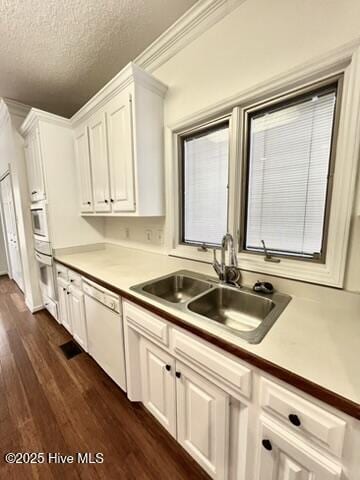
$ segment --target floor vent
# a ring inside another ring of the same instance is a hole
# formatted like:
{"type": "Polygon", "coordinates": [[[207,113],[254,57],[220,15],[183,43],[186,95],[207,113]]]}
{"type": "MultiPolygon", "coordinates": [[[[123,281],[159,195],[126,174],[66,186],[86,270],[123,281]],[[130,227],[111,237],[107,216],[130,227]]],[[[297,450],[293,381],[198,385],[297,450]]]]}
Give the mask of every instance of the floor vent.
{"type": "Polygon", "coordinates": [[[67,359],[70,359],[81,353],[82,353],[82,349],[72,340],[69,341],[61,345],[60,344],[60,348],[64,354],[67,359]]]}

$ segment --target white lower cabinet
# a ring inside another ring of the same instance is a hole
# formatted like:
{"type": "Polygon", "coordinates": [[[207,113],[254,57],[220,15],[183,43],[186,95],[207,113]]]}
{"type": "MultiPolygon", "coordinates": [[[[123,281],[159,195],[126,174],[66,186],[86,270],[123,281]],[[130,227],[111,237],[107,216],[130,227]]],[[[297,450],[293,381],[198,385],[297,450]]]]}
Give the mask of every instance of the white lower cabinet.
{"type": "Polygon", "coordinates": [[[177,425],[177,440],[183,447],[204,469],[212,477],[218,479],[227,479],[229,424],[229,395],[210,382],[181,363],[177,361],[176,366],[177,425]]]}
{"type": "Polygon", "coordinates": [[[87,341],[86,320],[85,316],[84,295],[80,289],[70,286],[69,289],[68,301],[69,303],[69,310],[72,328],[72,333],[74,338],[79,345],[87,352],[87,341]]]}
{"type": "Polygon", "coordinates": [[[133,401],[142,401],[145,406],[212,478],[220,480],[360,480],[360,465],[358,453],[360,444],[360,426],[359,422],[263,372],[143,308],[124,300],[123,310],[128,396],[133,401]]]}
{"type": "Polygon", "coordinates": [[[68,298],[69,292],[68,293],[69,282],[62,278],[58,278],[57,283],[58,281],[58,290],[59,312],[59,323],[61,323],[68,332],[72,334],[72,329],[71,318],[69,308],[69,302],[68,298]]]}
{"type": "Polygon", "coordinates": [[[58,285],[59,321],[64,327],[74,338],[79,345],[87,352],[87,332],[84,299],[84,295],[80,287],[76,286],[66,279],[58,276],[57,281],[58,285]]]}
{"type": "Polygon", "coordinates": [[[176,438],[176,396],[174,376],[175,376],[175,360],[168,354],[142,337],[140,345],[141,371],[141,375],[143,398],[144,405],[171,434],[176,438]]]}
{"type": "Polygon", "coordinates": [[[140,358],[143,404],[178,441],[183,447],[204,469],[213,479],[227,479],[229,424],[229,395],[208,380],[198,374],[146,339],[140,338],[140,358]]]}
{"type": "Polygon", "coordinates": [[[260,419],[260,439],[261,449],[259,453],[258,475],[256,480],[337,480],[341,478],[341,473],[342,469],[340,465],[321,454],[309,446],[307,442],[299,439],[285,429],[270,420],[260,419]]]}

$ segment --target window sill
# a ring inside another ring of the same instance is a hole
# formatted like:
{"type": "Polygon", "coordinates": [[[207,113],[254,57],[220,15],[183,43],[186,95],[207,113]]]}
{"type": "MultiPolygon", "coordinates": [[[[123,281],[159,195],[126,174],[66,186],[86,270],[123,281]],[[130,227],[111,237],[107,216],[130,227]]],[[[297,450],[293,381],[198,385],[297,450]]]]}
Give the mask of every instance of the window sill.
{"type": "Polygon", "coordinates": [[[238,260],[240,268],[249,271],[287,278],[292,280],[296,280],[330,286],[339,288],[343,288],[343,273],[340,267],[334,264],[329,261],[325,264],[306,261],[287,259],[282,258],[279,263],[266,262],[263,256],[245,253],[238,254],[238,260]]]}

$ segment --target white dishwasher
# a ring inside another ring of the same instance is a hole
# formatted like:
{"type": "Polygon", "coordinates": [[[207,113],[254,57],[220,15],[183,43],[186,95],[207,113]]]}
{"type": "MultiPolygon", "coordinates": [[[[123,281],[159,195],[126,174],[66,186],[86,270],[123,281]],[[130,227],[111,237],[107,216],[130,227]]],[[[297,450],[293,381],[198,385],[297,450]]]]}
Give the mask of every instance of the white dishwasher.
{"type": "Polygon", "coordinates": [[[88,352],[110,377],[126,392],[125,356],[124,353],[124,344],[123,323],[120,311],[120,298],[111,292],[91,281],[83,277],[83,289],[85,296],[85,304],[88,340],[88,352]]]}

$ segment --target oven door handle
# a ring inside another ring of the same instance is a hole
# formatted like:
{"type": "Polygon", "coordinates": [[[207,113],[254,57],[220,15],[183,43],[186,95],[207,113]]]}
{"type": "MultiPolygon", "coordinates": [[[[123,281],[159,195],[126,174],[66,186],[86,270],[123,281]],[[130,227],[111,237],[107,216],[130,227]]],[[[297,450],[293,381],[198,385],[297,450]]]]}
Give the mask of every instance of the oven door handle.
{"type": "Polygon", "coordinates": [[[42,264],[50,266],[53,264],[53,260],[52,256],[47,255],[39,253],[40,252],[35,251],[35,257],[38,262],[42,264]]]}

